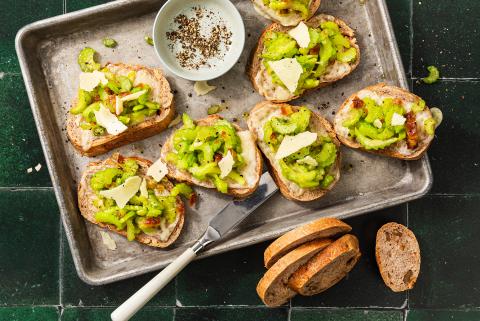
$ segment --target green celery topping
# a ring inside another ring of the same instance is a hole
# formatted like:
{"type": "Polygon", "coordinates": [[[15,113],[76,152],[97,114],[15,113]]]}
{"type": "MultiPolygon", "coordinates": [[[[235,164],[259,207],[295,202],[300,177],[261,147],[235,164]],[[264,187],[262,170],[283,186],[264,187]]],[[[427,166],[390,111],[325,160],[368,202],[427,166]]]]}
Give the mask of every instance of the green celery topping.
{"type": "MultiPolygon", "coordinates": [[[[313,188],[317,187],[326,188],[334,181],[334,177],[328,173],[336,160],[338,151],[337,147],[329,136],[319,136],[315,142],[311,145],[303,148],[279,161],[283,176],[296,184],[302,188],[313,188]]],[[[278,117],[273,117],[265,123],[263,128],[264,134],[263,140],[271,149],[273,153],[276,153],[285,135],[293,136],[310,130],[309,122],[310,124],[311,111],[305,107],[301,107],[297,112],[287,108],[282,109],[282,116],[278,117]]]]}
{"type": "Polygon", "coordinates": [[[105,76],[108,82],[104,85],[100,82],[93,90],[89,92],[79,88],[77,103],[70,111],[74,115],[82,114],[82,121],[79,126],[85,130],[91,130],[95,136],[100,136],[106,133],[105,128],[97,124],[94,112],[100,110],[100,104],[102,104],[126,126],[133,126],[143,122],[145,118],[153,116],[160,113],[160,104],[152,101],[150,97],[152,91],[151,87],[146,84],[141,83],[134,86],[136,71],[131,71],[125,76],[115,74],[111,72],[106,67],[100,70],[105,76]],[[142,91],[146,92],[136,99],[125,101],[123,103],[123,110],[118,116],[116,113],[116,99],[142,91]]]}
{"type": "MultiPolygon", "coordinates": [[[[363,99],[354,98],[354,105],[348,112],[348,117],[343,121],[342,126],[348,128],[350,137],[351,136],[367,150],[381,150],[395,143],[407,139],[407,116],[404,108],[399,101],[389,98],[384,99],[380,105],[373,99],[367,97],[363,99]]],[[[431,118],[427,118],[424,123],[424,127],[427,134],[434,135],[435,121],[431,118]]],[[[415,114],[425,109],[425,101],[421,100],[412,106],[411,113],[415,114]]]]}
{"type": "Polygon", "coordinates": [[[263,64],[274,83],[285,87],[282,82],[269,65],[268,61],[275,61],[287,58],[295,58],[302,67],[303,71],[298,82],[297,88],[294,94],[300,94],[307,89],[314,88],[320,84],[320,79],[327,71],[327,67],[336,61],[343,63],[349,63],[354,62],[357,58],[357,51],[351,45],[348,37],[342,35],[338,26],[335,22],[329,21],[321,22],[320,28],[314,28],[308,27],[310,38],[310,42],[307,48],[300,48],[297,42],[291,36],[284,32],[270,32],[267,34],[262,54],[263,64]]]}
{"type": "Polygon", "coordinates": [[[167,155],[167,162],[172,163],[180,170],[188,171],[193,177],[201,181],[211,181],[219,192],[227,193],[229,182],[245,185],[246,182],[242,175],[240,170],[246,165],[245,161],[241,155],[242,151],[241,141],[234,127],[228,121],[221,119],[217,120],[214,124],[209,126],[197,125],[187,114],[183,114],[182,118],[183,122],[183,126],[173,133],[173,151],[167,155]],[[231,171],[224,178],[218,163],[230,152],[234,161],[231,171]]]}
{"type": "Polygon", "coordinates": [[[309,10],[310,0],[287,0],[289,1],[281,0],[263,0],[264,5],[282,15],[288,15],[293,13],[300,14],[303,19],[307,19],[309,15],[309,10]]]}
{"type": "Polygon", "coordinates": [[[95,219],[99,222],[113,225],[119,230],[126,230],[128,240],[132,241],[141,232],[148,234],[157,233],[164,219],[168,225],[176,221],[177,215],[177,207],[176,196],[179,194],[190,198],[194,191],[186,184],[179,184],[173,187],[170,193],[166,193],[165,185],[156,182],[148,177],[144,177],[147,181],[147,187],[148,197],[142,196],[140,191],[135,194],[123,208],[119,208],[114,200],[109,198],[103,197],[99,192],[114,188],[124,183],[127,178],[137,175],[139,166],[135,160],[128,159],[118,168],[107,168],[97,172],[90,178],[90,186],[96,194],[96,198],[93,204],[98,210],[95,215],[95,219]]]}

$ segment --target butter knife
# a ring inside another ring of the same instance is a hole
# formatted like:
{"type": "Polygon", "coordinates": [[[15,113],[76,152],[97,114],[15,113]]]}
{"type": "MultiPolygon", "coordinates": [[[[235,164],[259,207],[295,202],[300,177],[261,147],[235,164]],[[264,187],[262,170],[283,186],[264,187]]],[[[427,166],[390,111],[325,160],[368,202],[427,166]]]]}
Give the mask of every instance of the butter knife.
{"type": "Polygon", "coordinates": [[[266,172],[261,176],[258,188],[254,193],[244,200],[233,200],[225,205],[210,221],[209,225],[201,238],[146,284],[110,314],[113,321],[124,321],[128,320],[162,289],[198,255],[196,254],[207,246],[222,239],[228,232],[242,221],[257,208],[278,190],[276,185],[270,175],[266,172]]]}

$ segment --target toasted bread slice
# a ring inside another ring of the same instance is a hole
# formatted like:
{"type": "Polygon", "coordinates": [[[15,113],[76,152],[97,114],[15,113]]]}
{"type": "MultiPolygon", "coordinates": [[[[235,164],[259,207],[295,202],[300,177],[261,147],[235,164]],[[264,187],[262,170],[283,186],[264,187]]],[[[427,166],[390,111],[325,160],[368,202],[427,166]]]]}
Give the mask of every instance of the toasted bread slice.
{"type": "MultiPolygon", "coordinates": [[[[267,164],[269,171],[279,188],[284,197],[291,200],[304,201],[310,201],[318,199],[325,195],[328,191],[332,189],[340,177],[341,157],[339,148],[337,148],[337,156],[335,164],[330,169],[329,174],[335,178],[326,190],[320,187],[310,188],[301,188],[295,183],[286,179],[283,175],[280,166],[271,149],[263,140],[263,127],[265,123],[273,117],[281,115],[282,108],[291,108],[295,111],[298,111],[298,107],[285,104],[277,104],[267,101],[258,103],[250,112],[247,123],[250,130],[254,135],[257,141],[258,146],[267,159],[267,164]]],[[[312,115],[310,119],[310,125],[311,130],[316,132],[320,135],[325,136],[329,136],[337,147],[340,147],[340,143],[336,137],[332,126],[328,121],[312,111],[312,115]]]]}
{"type": "Polygon", "coordinates": [[[309,6],[309,16],[305,19],[298,13],[280,14],[276,11],[264,5],[263,0],[252,0],[253,5],[256,11],[262,16],[270,20],[272,20],[284,26],[296,26],[300,21],[304,20],[308,20],[310,17],[314,15],[320,6],[321,0],[311,0],[309,6]]]}
{"type": "MultiPolygon", "coordinates": [[[[93,135],[90,130],[84,130],[79,127],[82,120],[82,115],[74,115],[69,112],[66,124],[67,132],[69,139],[75,148],[82,154],[88,156],[93,156],[102,154],[117,147],[141,140],[159,133],[165,129],[173,119],[175,113],[173,97],[169,83],[160,70],[137,65],[129,65],[121,63],[113,64],[110,63],[105,66],[114,74],[126,76],[129,72],[134,71],[136,72],[135,86],[142,83],[149,85],[152,89],[151,100],[160,104],[160,113],[147,118],[141,123],[130,127],[125,131],[117,135],[106,134],[98,137],[93,135]]],[[[75,99],[72,106],[76,105],[77,99],[75,99]]]]}
{"type": "Polygon", "coordinates": [[[277,239],[268,246],[264,253],[264,264],[266,268],[272,267],[280,258],[293,249],[307,242],[320,238],[329,238],[347,233],[351,231],[351,227],[345,223],[335,218],[330,218],[326,217],[315,220],[290,231],[277,239]]]}
{"type": "MultiPolygon", "coordinates": [[[[78,203],[81,214],[84,218],[92,223],[124,236],[128,235],[125,230],[118,230],[115,225],[107,224],[96,221],[95,215],[98,210],[93,204],[93,200],[96,198],[95,193],[90,186],[90,180],[93,174],[101,170],[108,168],[116,168],[126,160],[131,159],[135,160],[139,165],[138,176],[146,176],[147,169],[152,163],[151,161],[137,157],[124,157],[115,152],[111,157],[104,160],[89,163],[81,178],[78,187],[78,203]]],[[[150,246],[163,248],[168,246],[174,242],[178,237],[182,229],[184,222],[184,204],[178,195],[176,200],[177,206],[177,217],[176,221],[161,231],[160,235],[149,235],[142,233],[136,235],[136,241],[150,246]]],[[[165,185],[167,191],[173,189],[173,184],[169,182],[165,185]]]]}
{"type": "MultiPolygon", "coordinates": [[[[275,102],[287,102],[301,96],[293,94],[283,87],[272,82],[272,78],[267,72],[263,64],[263,60],[261,56],[264,49],[264,43],[266,35],[271,31],[286,32],[292,27],[284,27],[277,23],[273,23],[265,29],[261,36],[255,49],[252,53],[252,57],[247,69],[247,73],[254,87],[260,95],[264,96],[267,100],[275,102]]],[[[318,27],[323,21],[333,21],[338,24],[342,35],[348,37],[351,46],[355,48],[357,52],[357,57],[354,62],[348,63],[343,63],[336,61],[327,67],[327,72],[321,76],[319,86],[315,88],[304,91],[302,95],[308,91],[327,86],[345,77],[355,70],[360,61],[360,51],[353,31],[344,21],[329,15],[321,14],[313,17],[309,20],[305,22],[309,27],[318,27]]]]}
{"type": "Polygon", "coordinates": [[[386,285],[394,292],[398,292],[412,289],[419,275],[421,261],[419,245],[415,236],[411,230],[400,224],[392,222],[384,225],[378,230],[376,238],[376,245],[375,254],[377,263],[382,277],[386,285]]]}
{"type": "Polygon", "coordinates": [[[331,244],[333,240],[327,239],[319,239],[303,244],[290,252],[277,261],[265,274],[259,282],[257,286],[257,292],[259,296],[266,305],[271,307],[280,306],[296,295],[296,292],[290,289],[287,284],[290,277],[299,267],[306,263],[315,255],[331,244]]]}
{"type": "MultiPolygon", "coordinates": [[[[243,168],[241,173],[247,182],[246,186],[241,185],[233,182],[229,182],[228,194],[238,198],[244,198],[254,192],[258,186],[261,174],[262,174],[262,160],[260,152],[256,146],[254,138],[248,130],[243,130],[238,126],[232,122],[242,142],[243,157],[248,161],[246,166],[243,168]]],[[[189,172],[176,168],[174,164],[166,162],[169,170],[169,177],[175,178],[175,180],[187,182],[207,188],[215,189],[213,182],[209,180],[201,181],[193,177],[189,172]]],[[[163,145],[161,151],[161,158],[165,160],[168,153],[173,151],[173,133],[163,145]]],[[[222,119],[222,117],[215,114],[196,121],[196,124],[206,126],[212,125],[218,120],[222,119]]]]}
{"type": "Polygon", "coordinates": [[[432,142],[434,135],[429,135],[425,132],[423,120],[433,117],[427,105],[422,112],[416,113],[417,131],[419,135],[418,146],[414,149],[408,149],[405,139],[393,144],[384,149],[376,150],[367,150],[353,138],[349,134],[349,130],[342,125],[344,121],[348,116],[349,109],[353,108],[354,100],[359,98],[362,99],[367,97],[371,97],[379,103],[386,98],[392,98],[401,102],[407,113],[412,105],[419,102],[421,98],[406,90],[395,86],[388,85],[384,83],[380,83],[375,85],[367,87],[353,94],[344,102],[336,113],[334,121],[334,126],[338,139],[344,144],[352,148],[359,149],[372,153],[405,160],[416,160],[422,157],[432,142]]]}
{"type": "Polygon", "coordinates": [[[347,275],[355,265],[361,256],[357,239],[354,235],[347,234],[336,240],[321,252],[310,259],[306,264],[301,267],[293,274],[289,280],[288,286],[295,291],[302,295],[309,296],[323,292],[337,283],[347,275]]]}

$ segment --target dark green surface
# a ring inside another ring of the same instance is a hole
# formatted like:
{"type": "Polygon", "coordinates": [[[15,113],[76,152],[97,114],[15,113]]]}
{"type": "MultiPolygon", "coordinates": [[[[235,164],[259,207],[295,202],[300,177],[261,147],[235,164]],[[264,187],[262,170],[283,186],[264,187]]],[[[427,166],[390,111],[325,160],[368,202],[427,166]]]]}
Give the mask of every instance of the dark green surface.
{"type": "Polygon", "coordinates": [[[480,297],[479,292],[480,276],[478,272],[480,265],[480,248],[479,235],[480,217],[479,213],[480,205],[480,196],[465,196],[463,197],[427,197],[410,204],[410,212],[415,214],[410,217],[411,228],[415,231],[421,246],[422,256],[422,272],[418,281],[418,285],[411,291],[409,305],[413,308],[451,308],[460,309],[480,307],[480,297]]]}
{"type": "MultiPolygon", "coordinates": [[[[64,309],[62,315],[61,320],[66,321],[98,321],[111,320],[109,315],[113,312],[113,308],[91,308],[76,307],[72,308],[68,308],[64,309]]],[[[133,321],[169,321],[173,320],[174,312],[172,308],[144,308],[130,320],[133,321]]]]}
{"type": "Polygon", "coordinates": [[[480,320],[480,311],[453,311],[423,310],[410,310],[407,316],[407,321],[453,321],[451,320],[460,321],[467,321],[480,320]]]}
{"type": "Polygon", "coordinates": [[[428,0],[424,1],[414,0],[413,5],[413,76],[422,77],[427,73],[426,66],[435,65],[439,67],[442,77],[456,78],[473,77],[480,77],[480,66],[479,62],[480,52],[480,44],[478,40],[480,36],[480,1],[474,0],[453,1],[449,0],[428,0]]]}
{"type": "Polygon", "coordinates": [[[20,75],[12,75],[6,74],[0,81],[0,105],[2,109],[0,132],[0,186],[49,186],[51,183],[36,129],[24,85],[20,75]],[[34,168],[39,163],[43,166],[38,173],[34,168]],[[33,172],[28,175],[27,168],[32,168],[33,172]]]}
{"type": "MultiPolygon", "coordinates": [[[[362,259],[346,279],[328,291],[315,297],[294,299],[282,309],[266,309],[255,294],[256,282],[264,272],[261,255],[266,243],[195,262],[184,271],[133,320],[175,320],[190,321],[237,320],[270,321],[375,320],[402,321],[407,310],[407,321],[480,320],[480,276],[480,236],[479,232],[480,184],[479,133],[480,53],[479,36],[480,2],[469,0],[458,1],[444,0],[431,1],[387,0],[405,68],[413,77],[410,82],[414,91],[426,99],[428,106],[439,106],[444,112],[444,121],[429,153],[435,181],[428,197],[408,204],[348,220],[361,242],[362,259]],[[416,287],[409,293],[393,293],[386,288],[379,277],[373,254],[375,231],[387,220],[408,224],[418,237],[422,253],[421,273],[416,287]],[[443,79],[434,85],[426,85],[416,81],[425,74],[424,68],[431,63],[439,66],[443,79]]],[[[3,113],[0,125],[0,214],[3,218],[0,230],[0,321],[107,320],[112,310],[146,281],[152,274],[106,286],[95,287],[84,284],[76,275],[68,246],[60,235],[59,216],[53,193],[14,50],[14,37],[19,27],[38,19],[107,2],[100,0],[65,0],[24,1],[2,0],[0,6],[0,106],[3,113]],[[40,171],[27,174],[26,169],[40,163],[44,166],[40,171]]]]}
{"type": "Polygon", "coordinates": [[[55,321],[59,319],[59,311],[57,307],[20,307],[0,307],[0,321],[55,321]]]}
{"type": "Polygon", "coordinates": [[[358,321],[399,321],[403,320],[403,311],[388,311],[366,310],[350,310],[346,309],[338,310],[327,310],[299,309],[292,309],[290,320],[293,321],[349,321],[353,320],[358,321]]]}
{"type": "Polygon", "coordinates": [[[288,321],[288,310],[285,308],[279,308],[271,309],[263,307],[258,308],[254,307],[244,308],[230,308],[189,308],[177,309],[175,315],[175,321],[244,321],[251,320],[274,321],[288,321]]]}
{"type": "Polygon", "coordinates": [[[16,191],[0,190],[0,205],[2,216],[2,224],[0,224],[0,305],[53,305],[59,303],[59,220],[58,209],[52,190],[36,190],[16,191]]]}

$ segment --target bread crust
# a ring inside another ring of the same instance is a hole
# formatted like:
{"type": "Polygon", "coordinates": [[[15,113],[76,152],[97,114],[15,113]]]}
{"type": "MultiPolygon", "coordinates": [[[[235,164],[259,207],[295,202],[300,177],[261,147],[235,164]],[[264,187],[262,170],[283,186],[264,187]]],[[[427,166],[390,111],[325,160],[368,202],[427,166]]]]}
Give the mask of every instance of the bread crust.
{"type": "Polygon", "coordinates": [[[287,23],[282,23],[282,19],[279,19],[278,15],[271,14],[268,9],[264,7],[263,1],[258,1],[252,0],[252,2],[255,8],[256,9],[262,12],[262,16],[274,21],[285,26],[293,26],[297,25],[300,21],[305,20],[307,20],[315,14],[319,7],[321,3],[321,0],[313,0],[310,2],[309,9],[309,16],[305,19],[301,19],[301,17],[298,17],[298,19],[293,19],[287,23]]]}
{"type": "MultiPolygon", "coordinates": [[[[118,167],[118,165],[129,159],[135,160],[139,165],[140,176],[145,176],[148,168],[152,163],[152,162],[146,159],[138,157],[124,157],[117,153],[114,153],[111,157],[101,161],[90,162],[84,172],[78,185],[78,205],[82,216],[87,220],[92,223],[126,237],[127,235],[126,230],[118,230],[114,225],[102,223],[95,220],[96,209],[90,197],[94,193],[91,189],[89,182],[89,179],[94,172],[110,167],[118,167]]],[[[184,223],[185,210],[183,202],[178,195],[176,199],[177,211],[179,218],[175,227],[166,241],[163,241],[156,237],[141,233],[136,236],[135,240],[139,242],[150,246],[162,248],[167,247],[173,243],[179,236],[184,223]]],[[[169,190],[174,187],[171,183],[165,186],[169,190]]]]}
{"type": "Polygon", "coordinates": [[[309,296],[323,292],[337,283],[346,276],[357,263],[361,255],[357,238],[351,234],[347,234],[338,239],[312,258],[294,273],[289,280],[288,285],[292,289],[302,295],[309,296]]]}
{"type": "Polygon", "coordinates": [[[335,218],[324,217],[326,218],[321,218],[301,226],[286,233],[277,239],[268,246],[264,253],[264,264],[266,268],[272,267],[280,258],[293,249],[307,242],[320,238],[330,238],[350,232],[352,228],[347,224],[335,218]]]}
{"type": "MultiPolygon", "coordinates": [[[[137,71],[142,70],[152,75],[157,82],[162,96],[161,113],[145,120],[144,122],[130,127],[123,132],[117,135],[113,135],[107,134],[100,137],[95,137],[88,146],[83,146],[82,141],[82,134],[83,130],[79,127],[81,116],[68,113],[66,124],[68,138],[77,151],[86,156],[94,156],[103,154],[115,148],[150,137],[165,130],[173,119],[175,114],[174,102],[169,83],[162,73],[160,69],[153,68],[137,65],[129,65],[121,63],[112,64],[108,63],[106,67],[116,68],[131,71],[137,71]]],[[[72,106],[75,106],[77,102],[77,97],[73,101],[72,106]]]]}
{"type": "MultiPolygon", "coordinates": [[[[319,14],[304,22],[310,27],[318,27],[322,21],[333,21],[338,24],[341,33],[349,39],[351,46],[355,48],[358,56],[354,62],[348,64],[349,68],[348,72],[341,73],[337,74],[332,71],[322,76],[323,79],[317,87],[305,90],[301,95],[292,95],[286,99],[277,99],[263,95],[267,100],[278,103],[290,101],[304,95],[306,93],[329,85],[342,79],[354,71],[360,62],[360,49],[357,43],[353,30],[342,20],[333,16],[324,14],[319,14]]],[[[257,74],[260,70],[263,59],[261,57],[264,47],[264,41],[267,34],[271,31],[287,32],[289,30],[293,27],[285,27],[277,23],[271,23],[263,32],[259,39],[257,45],[252,52],[250,60],[246,70],[251,82],[257,92],[261,93],[261,86],[256,79],[257,74]]]]}
{"type": "Polygon", "coordinates": [[[287,284],[290,277],[298,268],[307,262],[315,255],[334,242],[330,239],[319,239],[304,244],[291,251],[279,260],[267,271],[259,282],[256,289],[259,296],[266,305],[271,307],[280,306],[296,295],[296,292],[290,289],[287,284]]]}
{"type": "Polygon", "coordinates": [[[376,261],[382,278],[385,284],[394,292],[400,292],[412,289],[416,283],[420,270],[421,261],[420,248],[417,240],[413,232],[406,227],[393,221],[384,225],[377,231],[375,253],[376,261]],[[400,238],[405,237],[412,247],[405,246],[404,242],[395,244],[395,252],[390,248],[385,250],[393,255],[397,254],[401,251],[402,257],[396,256],[390,259],[384,255],[383,250],[391,243],[395,241],[402,241],[401,239],[392,241],[389,239],[400,238]],[[402,271],[402,280],[395,279],[394,271],[389,270],[389,265],[393,265],[398,269],[402,268],[408,271],[402,271]],[[397,260],[405,259],[405,256],[409,261],[398,262],[397,260]],[[405,278],[407,274],[409,278],[405,278]],[[403,235],[398,235],[399,232],[403,235]]]}
{"type": "Polygon", "coordinates": [[[281,175],[281,170],[268,155],[267,147],[259,139],[259,125],[255,118],[256,113],[272,113],[286,107],[291,108],[295,111],[298,111],[299,107],[293,106],[283,103],[278,104],[268,101],[258,103],[250,112],[247,122],[249,130],[253,133],[258,144],[267,161],[266,164],[271,175],[284,197],[291,200],[306,202],[318,199],[322,197],[333,188],[340,178],[341,158],[340,147],[340,143],[336,136],[331,123],[313,111],[312,110],[310,124],[325,129],[332,141],[337,147],[337,158],[329,173],[335,177],[334,181],[325,189],[318,187],[314,188],[302,189],[294,183],[289,181],[281,175]],[[293,188],[298,189],[299,192],[294,191],[293,188]]]}
{"type": "MultiPolygon", "coordinates": [[[[412,154],[408,155],[403,154],[392,148],[387,148],[379,150],[368,150],[348,136],[342,134],[342,130],[338,129],[341,127],[341,115],[343,110],[347,109],[351,105],[354,98],[357,97],[359,92],[365,91],[369,91],[377,95],[384,96],[388,96],[395,99],[399,99],[406,103],[417,103],[422,98],[404,89],[399,87],[388,85],[385,83],[380,83],[365,88],[353,94],[345,100],[336,113],[334,123],[335,131],[339,140],[346,146],[368,152],[374,154],[405,160],[417,160],[423,157],[433,140],[433,136],[428,138],[427,140],[419,141],[419,146],[412,154]]],[[[426,105],[425,110],[431,115],[429,108],[426,105]]]]}
{"type": "MultiPolygon", "coordinates": [[[[167,164],[169,171],[168,176],[178,181],[187,182],[196,185],[201,186],[206,188],[215,189],[215,185],[210,181],[200,181],[196,179],[188,172],[179,170],[172,164],[166,161],[166,157],[169,152],[173,151],[173,137],[174,133],[164,142],[161,151],[161,157],[167,164]]],[[[239,198],[245,198],[254,192],[258,186],[262,172],[262,157],[256,145],[255,146],[255,182],[254,186],[246,188],[228,188],[227,194],[239,198]]],[[[220,115],[214,114],[194,122],[199,125],[209,126],[214,124],[218,120],[223,119],[220,115]]],[[[237,124],[231,123],[237,131],[243,131],[237,124]]]]}

